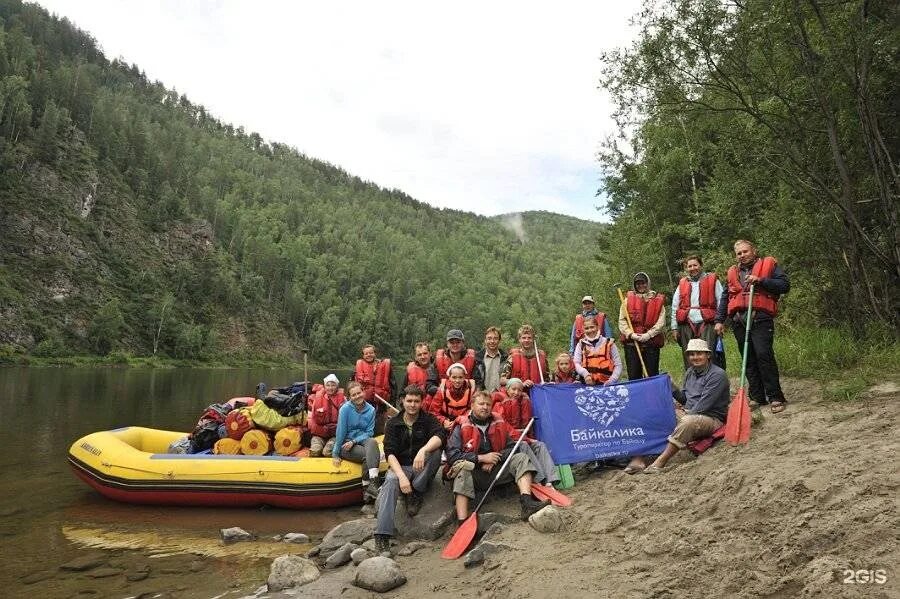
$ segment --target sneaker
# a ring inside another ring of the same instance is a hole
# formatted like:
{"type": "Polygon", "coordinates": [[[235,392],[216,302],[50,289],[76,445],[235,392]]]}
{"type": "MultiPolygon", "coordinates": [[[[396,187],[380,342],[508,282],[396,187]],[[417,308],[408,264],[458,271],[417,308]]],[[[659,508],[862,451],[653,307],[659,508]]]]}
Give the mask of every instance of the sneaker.
{"type": "Polygon", "coordinates": [[[424,498],[423,495],[415,491],[406,497],[406,509],[408,516],[412,517],[416,516],[419,512],[423,503],[424,498]]]}
{"type": "Polygon", "coordinates": [[[531,495],[520,494],[520,499],[522,518],[523,521],[527,521],[530,516],[551,504],[549,500],[540,501],[536,499],[531,495]]]}
{"type": "Polygon", "coordinates": [[[365,487],[364,496],[364,503],[374,503],[378,496],[380,490],[380,486],[377,482],[373,481],[365,487]]]}
{"type": "Polygon", "coordinates": [[[379,534],[375,534],[374,536],[376,551],[379,555],[386,552],[390,553],[391,549],[390,544],[391,537],[389,535],[379,534]]]}

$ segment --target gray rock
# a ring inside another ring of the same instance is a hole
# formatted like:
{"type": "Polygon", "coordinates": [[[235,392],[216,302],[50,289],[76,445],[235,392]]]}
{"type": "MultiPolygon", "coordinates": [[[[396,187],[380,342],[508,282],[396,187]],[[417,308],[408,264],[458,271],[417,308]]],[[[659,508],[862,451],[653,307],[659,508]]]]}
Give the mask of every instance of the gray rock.
{"type": "Polygon", "coordinates": [[[403,546],[397,553],[398,556],[408,556],[413,555],[417,551],[426,547],[430,547],[429,543],[422,541],[413,541],[403,546]]]}
{"type": "Polygon", "coordinates": [[[226,544],[234,543],[239,541],[252,540],[253,536],[248,532],[239,527],[228,528],[220,529],[220,534],[222,541],[226,544]]]}
{"type": "Polygon", "coordinates": [[[497,522],[496,522],[490,526],[481,538],[480,541],[483,542],[491,540],[495,537],[501,534],[505,529],[505,525],[497,522]]]}
{"type": "Polygon", "coordinates": [[[309,558],[315,557],[319,555],[321,551],[321,545],[317,545],[313,547],[306,553],[306,557],[309,558]]]}
{"type": "Polygon", "coordinates": [[[477,534],[485,534],[495,523],[506,524],[511,524],[521,521],[518,517],[506,514],[495,512],[478,513],[478,523],[477,534]]]}
{"type": "Polygon", "coordinates": [[[149,577],[149,570],[145,571],[139,571],[127,574],[125,579],[130,582],[138,582],[144,580],[149,577]]]}
{"type": "Polygon", "coordinates": [[[122,574],[124,570],[119,568],[105,567],[101,567],[93,570],[87,573],[87,576],[94,578],[107,578],[115,576],[122,574]]]}
{"type": "Polygon", "coordinates": [[[407,515],[405,499],[401,498],[398,502],[394,518],[394,523],[397,536],[406,538],[430,541],[440,538],[448,527],[455,519],[452,494],[446,492],[446,488],[441,483],[437,482],[430,485],[429,490],[425,493],[420,511],[414,518],[407,515]]]}
{"type": "Polygon", "coordinates": [[[330,555],[325,562],[325,567],[331,569],[343,566],[351,560],[351,555],[354,550],[358,548],[358,545],[351,543],[346,543],[330,555]]]}
{"type": "Polygon", "coordinates": [[[563,529],[564,523],[562,516],[559,510],[552,506],[547,506],[530,516],[528,520],[531,526],[540,533],[556,533],[563,529]]]}
{"type": "Polygon", "coordinates": [[[326,556],[330,554],[347,543],[361,544],[367,540],[373,538],[375,522],[370,519],[355,519],[340,524],[327,533],[320,546],[320,554],[326,556]]]}
{"type": "Polygon", "coordinates": [[[405,584],[407,580],[398,563],[391,559],[383,556],[376,556],[363,561],[358,567],[353,584],[358,587],[382,593],[386,592],[405,584]]]}
{"type": "Polygon", "coordinates": [[[502,551],[512,549],[509,545],[499,543],[482,541],[465,556],[464,563],[465,568],[472,567],[483,562],[486,556],[502,551]]]}
{"type": "Polygon", "coordinates": [[[360,513],[365,516],[369,517],[373,517],[377,512],[376,508],[374,504],[364,504],[360,509],[360,513]]]}
{"type": "Polygon", "coordinates": [[[485,555],[482,549],[477,547],[467,553],[464,559],[463,563],[465,568],[470,568],[483,563],[485,559],[485,555]]]}
{"type": "Polygon", "coordinates": [[[374,555],[377,550],[375,539],[373,538],[362,543],[361,547],[362,547],[370,551],[374,555]]]}
{"type": "Polygon", "coordinates": [[[286,533],[280,540],[287,543],[304,544],[308,544],[310,541],[308,535],[301,533],[286,533]]]}
{"type": "Polygon", "coordinates": [[[357,547],[350,553],[350,557],[353,562],[353,564],[358,566],[361,562],[368,558],[372,556],[372,554],[367,548],[363,547],[357,547]]]}
{"type": "Polygon", "coordinates": [[[106,558],[101,554],[89,554],[74,559],[60,566],[60,569],[68,571],[79,572],[86,571],[97,567],[106,564],[106,558]]]}
{"type": "Polygon", "coordinates": [[[307,584],[319,578],[320,573],[313,561],[294,555],[283,555],[273,561],[267,581],[268,592],[276,592],[284,589],[307,584]]]}
{"type": "Polygon", "coordinates": [[[201,560],[193,560],[188,567],[190,571],[195,573],[200,571],[205,568],[205,563],[201,560]]]}

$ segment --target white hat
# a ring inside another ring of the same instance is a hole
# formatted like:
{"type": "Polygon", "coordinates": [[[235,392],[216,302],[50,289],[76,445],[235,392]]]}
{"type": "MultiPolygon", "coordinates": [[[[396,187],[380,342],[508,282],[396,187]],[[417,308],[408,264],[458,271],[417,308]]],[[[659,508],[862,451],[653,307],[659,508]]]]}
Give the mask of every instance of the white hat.
{"type": "Polygon", "coordinates": [[[324,383],[333,382],[337,384],[339,384],[339,380],[337,376],[335,374],[331,373],[324,378],[324,383]]]}
{"type": "Polygon", "coordinates": [[[595,303],[593,297],[589,295],[583,296],[582,303],[587,302],[595,303]]]}
{"type": "Polygon", "coordinates": [[[708,346],[705,340],[697,338],[699,339],[690,339],[685,350],[685,353],[690,352],[703,352],[712,353],[708,346]]]}
{"type": "Polygon", "coordinates": [[[450,373],[451,371],[456,368],[461,368],[466,376],[468,376],[468,371],[465,366],[461,363],[456,362],[458,363],[454,363],[450,366],[448,368],[446,372],[446,375],[449,379],[450,373]]]}

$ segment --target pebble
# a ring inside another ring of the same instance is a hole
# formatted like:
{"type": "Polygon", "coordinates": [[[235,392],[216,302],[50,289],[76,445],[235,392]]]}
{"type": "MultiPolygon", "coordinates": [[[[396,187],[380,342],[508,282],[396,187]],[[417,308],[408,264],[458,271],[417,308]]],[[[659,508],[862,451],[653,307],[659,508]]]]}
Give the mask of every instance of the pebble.
{"type": "Polygon", "coordinates": [[[310,540],[308,535],[301,533],[286,533],[281,539],[282,541],[287,543],[304,544],[308,544],[310,540]]]}
{"type": "Polygon", "coordinates": [[[397,562],[387,557],[381,556],[376,556],[363,561],[358,567],[353,584],[358,587],[382,593],[389,591],[406,583],[407,579],[397,562]]]}
{"type": "Polygon", "coordinates": [[[253,535],[239,527],[228,528],[220,529],[220,534],[222,541],[226,544],[232,543],[240,541],[251,540],[253,535]]]}
{"type": "Polygon", "coordinates": [[[350,561],[352,552],[359,547],[352,543],[346,543],[328,557],[325,562],[325,568],[336,568],[344,565],[350,561]]]}

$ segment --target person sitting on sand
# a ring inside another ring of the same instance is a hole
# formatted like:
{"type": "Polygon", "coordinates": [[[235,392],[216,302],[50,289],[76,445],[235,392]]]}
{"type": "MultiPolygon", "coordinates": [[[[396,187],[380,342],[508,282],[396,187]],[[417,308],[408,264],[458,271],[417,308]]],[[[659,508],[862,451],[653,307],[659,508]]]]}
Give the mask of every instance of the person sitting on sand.
{"type": "MultiPolygon", "coordinates": [[[[524,386],[521,380],[517,378],[512,378],[507,381],[505,398],[499,402],[494,402],[492,411],[510,425],[515,430],[514,439],[518,439],[521,432],[531,419],[533,415],[532,404],[530,398],[524,391],[524,386]]],[[[546,445],[542,442],[535,439],[532,430],[526,438],[526,442],[521,446],[521,450],[529,456],[538,470],[534,477],[536,482],[547,484],[553,484],[559,480],[554,462],[546,445]]]]}
{"type": "Polygon", "coordinates": [[[390,468],[380,489],[377,501],[377,522],[375,530],[376,549],[379,553],[390,550],[390,539],[394,533],[394,516],[398,495],[402,493],[405,499],[408,516],[415,516],[422,505],[424,494],[433,480],[441,462],[441,449],[445,439],[445,432],[440,422],[433,415],[422,410],[424,391],[416,384],[405,387],[402,403],[403,412],[388,420],[385,428],[384,451],[390,468]]]}
{"type": "Polygon", "coordinates": [[[652,474],[661,472],[669,460],[690,442],[707,437],[724,424],[730,401],[730,384],[726,372],[711,362],[712,353],[704,339],[692,339],[688,342],[686,351],[690,365],[685,374],[682,388],[673,390],[673,397],[677,403],[676,410],[677,425],[668,439],[667,447],[652,464],[644,469],[644,474],[652,474]]]}
{"type": "Polygon", "coordinates": [[[337,427],[338,416],[340,408],[345,401],[344,393],[339,387],[339,380],[333,372],[324,378],[323,387],[313,395],[308,423],[311,436],[309,457],[319,457],[332,454],[335,442],[335,435],[337,427]]]}
{"type": "Polygon", "coordinates": [[[353,381],[347,385],[347,393],[349,400],[342,405],[339,411],[332,457],[334,467],[339,468],[343,459],[353,462],[363,464],[362,475],[362,484],[364,488],[364,499],[372,503],[378,495],[377,477],[379,473],[380,451],[377,441],[373,438],[376,414],[374,407],[366,401],[362,386],[359,382],[353,381]]]}
{"type": "Polygon", "coordinates": [[[515,430],[501,418],[491,412],[492,402],[490,394],[485,391],[479,391],[474,394],[472,408],[469,414],[458,418],[448,440],[446,453],[448,460],[445,475],[453,481],[456,514],[460,523],[469,517],[469,501],[475,498],[476,491],[485,492],[508,456],[509,462],[503,474],[498,480],[498,484],[515,483],[519,490],[521,514],[523,520],[550,504],[549,501],[539,501],[531,495],[531,486],[537,468],[525,453],[517,452],[510,456],[513,447],[515,430]]]}

